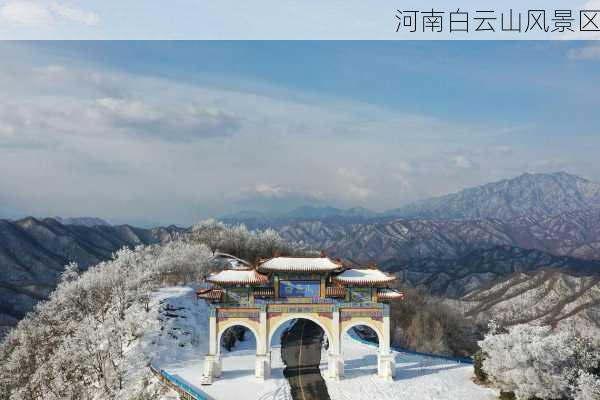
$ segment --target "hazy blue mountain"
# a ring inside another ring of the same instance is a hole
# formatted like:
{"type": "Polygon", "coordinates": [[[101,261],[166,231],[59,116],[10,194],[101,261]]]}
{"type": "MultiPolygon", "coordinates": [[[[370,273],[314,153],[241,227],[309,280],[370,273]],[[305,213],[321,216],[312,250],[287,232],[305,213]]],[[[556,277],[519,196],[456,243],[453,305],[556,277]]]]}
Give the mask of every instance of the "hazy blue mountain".
{"type": "Polygon", "coordinates": [[[579,177],[563,172],[546,174],[524,174],[512,179],[508,179],[483,185],[442,196],[418,201],[402,207],[387,211],[386,215],[408,218],[443,219],[477,219],[492,218],[506,221],[520,217],[539,219],[558,215],[567,212],[600,207],[600,185],[579,177]]]}
{"type": "Polygon", "coordinates": [[[111,224],[104,220],[100,218],[94,217],[60,217],[56,216],[52,217],[59,222],[64,225],[78,225],[91,227],[94,226],[110,226],[111,224]]]}
{"type": "Polygon", "coordinates": [[[132,247],[142,244],[158,243],[168,240],[178,228],[164,228],[142,229],[126,225],[113,226],[101,225],[90,226],[80,225],[64,225],[52,218],[40,219],[30,217],[15,221],[0,220],[0,325],[7,323],[11,324],[31,309],[38,300],[45,299],[54,288],[65,265],[75,260],[83,269],[110,258],[115,251],[125,246],[132,247]]]}
{"type": "Polygon", "coordinates": [[[302,221],[322,220],[342,222],[347,223],[367,221],[373,219],[382,218],[381,214],[362,207],[357,207],[346,209],[331,207],[302,206],[287,212],[281,213],[270,213],[250,210],[237,212],[220,218],[221,221],[232,224],[243,223],[252,228],[263,228],[283,225],[295,222],[302,221]]]}

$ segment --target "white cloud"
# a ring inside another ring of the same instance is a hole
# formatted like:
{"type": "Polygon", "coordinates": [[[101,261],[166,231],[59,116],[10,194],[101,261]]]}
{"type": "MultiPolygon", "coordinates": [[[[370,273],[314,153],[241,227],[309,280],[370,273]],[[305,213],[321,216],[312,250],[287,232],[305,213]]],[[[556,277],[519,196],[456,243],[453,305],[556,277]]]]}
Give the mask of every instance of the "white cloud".
{"type": "Polygon", "coordinates": [[[472,168],[474,164],[473,163],[473,162],[463,155],[457,155],[451,158],[455,166],[459,168],[466,169],[472,168]]]}
{"type": "Polygon", "coordinates": [[[352,200],[361,201],[368,199],[372,194],[372,190],[367,187],[367,179],[362,175],[356,171],[343,167],[339,167],[336,172],[336,176],[338,185],[342,191],[349,195],[352,200]]]}
{"type": "Polygon", "coordinates": [[[41,3],[24,1],[11,1],[0,6],[0,18],[9,21],[30,26],[46,25],[51,19],[51,14],[47,8],[41,3]]]}
{"type": "Polygon", "coordinates": [[[156,122],[161,116],[158,110],[137,100],[129,100],[114,98],[101,98],[96,101],[96,105],[98,106],[100,111],[105,113],[109,118],[113,118],[120,121],[128,123],[147,123],[156,122]]]}
{"type": "MultiPolygon", "coordinates": [[[[7,61],[0,64],[0,171],[0,187],[15,200],[0,210],[19,208],[36,215],[82,214],[98,216],[117,221],[151,220],[188,224],[200,217],[220,215],[242,209],[270,209],[283,205],[287,208],[309,204],[344,206],[360,205],[379,210],[397,207],[419,197],[441,194],[488,181],[490,171],[502,169],[501,178],[516,175],[530,165],[532,156],[524,153],[528,144],[517,145],[509,138],[499,143],[490,124],[481,129],[430,117],[410,114],[344,99],[288,92],[278,88],[255,86],[239,90],[213,79],[209,85],[118,72],[95,65],[79,65],[43,54],[14,57],[6,49],[2,54],[7,61]],[[36,59],[41,62],[24,64],[19,60],[36,59]]],[[[537,160],[550,158],[548,146],[535,146],[537,160]]]]}
{"type": "Polygon", "coordinates": [[[261,197],[272,198],[282,198],[291,192],[290,190],[284,187],[278,185],[267,183],[257,183],[254,188],[254,193],[261,197]]]}
{"type": "Polygon", "coordinates": [[[64,18],[72,21],[81,23],[87,25],[94,25],[98,23],[98,17],[95,13],[86,11],[75,7],[64,5],[54,1],[50,5],[50,9],[60,16],[64,18]]]}
{"type": "Polygon", "coordinates": [[[0,5],[0,20],[4,20],[19,24],[38,27],[48,25],[53,22],[61,19],[75,22],[87,25],[94,25],[98,23],[99,18],[95,13],[83,10],[76,7],[64,5],[55,1],[48,2],[46,1],[19,1],[11,0],[0,5]]]}

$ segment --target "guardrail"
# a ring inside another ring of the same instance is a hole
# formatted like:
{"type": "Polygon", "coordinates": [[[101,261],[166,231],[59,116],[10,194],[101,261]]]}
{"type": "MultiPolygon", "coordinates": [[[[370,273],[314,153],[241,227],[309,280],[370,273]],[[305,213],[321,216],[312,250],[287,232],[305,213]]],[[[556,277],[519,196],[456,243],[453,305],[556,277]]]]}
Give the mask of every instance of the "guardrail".
{"type": "MultiPolygon", "coordinates": [[[[400,352],[433,358],[443,359],[460,363],[472,364],[475,362],[470,358],[465,358],[448,356],[438,355],[430,353],[419,352],[412,350],[402,348],[392,345],[390,349],[400,352]]],[[[362,338],[357,334],[350,334],[351,338],[364,344],[374,346],[378,346],[378,344],[362,338]]]]}
{"type": "Polygon", "coordinates": [[[172,375],[165,371],[161,369],[160,370],[151,365],[150,364],[150,369],[153,374],[164,384],[165,384],[178,393],[181,399],[188,400],[209,400],[207,396],[199,390],[191,386],[180,378],[176,376],[172,375]]]}

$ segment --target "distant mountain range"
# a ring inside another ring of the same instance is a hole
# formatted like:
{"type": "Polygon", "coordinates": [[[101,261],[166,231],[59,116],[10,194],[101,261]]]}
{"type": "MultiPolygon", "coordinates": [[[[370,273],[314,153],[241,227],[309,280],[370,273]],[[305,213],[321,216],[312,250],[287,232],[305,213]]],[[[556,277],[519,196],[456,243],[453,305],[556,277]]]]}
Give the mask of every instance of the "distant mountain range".
{"type": "Polygon", "coordinates": [[[490,318],[497,318],[508,324],[527,322],[600,326],[600,185],[570,174],[560,172],[551,174],[524,174],[518,177],[463,190],[456,193],[420,201],[382,213],[362,209],[357,213],[342,209],[305,207],[277,217],[241,215],[227,222],[244,222],[251,227],[273,227],[286,239],[363,265],[375,261],[384,269],[395,272],[403,284],[422,288],[431,294],[457,301],[467,314],[483,323],[490,318]]]}
{"type": "Polygon", "coordinates": [[[242,223],[255,228],[284,225],[296,222],[316,220],[341,223],[354,223],[391,220],[396,218],[411,219],[432,219],[436,220],[457,219],[493,219],[508,221],[522,217],[541,220],[569,212],[600,208],[600,185],[574,175],[563,172],[546,174],[523,174],[515,178],[503,180],[464,190],[443,196],[417,201],[402,207],[380,213],[361,207],[346,209],[330,207],[318,207],[304,206],[286,213],[271,214],[254,211],[245,211],[222,217],[221,220],[228,223],[242,223]]]}
{"type": "Polygon", "coordinates": [[[600,207],[600,185],[579,177],[562,172],[548,174],[524,174],[512,179],[508,179],[460,191],[456,193],[420,201],[389,211],[385,214],[407,218],[448,219],[496,219],[507,221],[521,217],[525,217],[539,220],[569,212],[600,207]]]}
{"type": "Polygon", "coordinates": [[[307,221],[274,227],[285,239],[303,244],[307,247],[325,250],[328,254],[349,259],[358,263],[399,261],[431,257],[448,259],[460,257],[474,250],[502,245],[530,249],[535,249],[559,256],[570,256],[585,259],[600,259],[600,209],[587,209],[579,211],[574,211],[538,220],[532,218],[522,217],[506,222],[492,219],[468,220],[395,219],[379,222],[370,222],[349,224],[324,221],[307,221]]]}
{"type": "Polygon", "coordinates": [[[541,251],[507,246],[497,246],[487,249],[477,249],[463,256],[451,259],[429,258],[416,258],[403,262],[388,262],[381,265],[382,270],[395,272],[400,281],[411,286],[421,288],[436,296],[451,298],[459,298],[471,292],[491,285],[503,278],[518,273],[528,273],[543,269],[560,270],[574,274],[600,276],[600,261],[592,260],[583,260],[571,257],[561,256],[555,256],[541,251]]]}
{"type": "Polygon", "coordinates": [[[284,213],[270,213],[255,211],[243,211],[218,218],[223,222],[230,224],[234,224],[243,223],[247,226],[253,229],[262,229],[297,222],[309,220],[314,220],[344,223],[358,223],[382,219],[388,219],[389,217],[381,213],[376,212],[363,207],[357,207],[346,209],[331,207],[324,207],[304,206],[284,213]]]}
{"type": "Polygon", "coordinates": [[[78,225],[91,227],[96,226],[110,226],[111,224],[104,220],[100,218],[94,217],[68,217],[64,218],[56,216],[52,218],[64,225],[78,225]]]}
{"type": "MultiPolygon", "coordinates": [[[[273,215],[256,212],[240,212],[221,219],[228,223],[244,223],[253,228],[274,228],[286,239],[362,265],[376,261],[386,270],[396,272],[404,283],[423,288],[436,295],[458,299],[520,274],[534,274],[546,268],[577,276],[596,276],[600,271],[600,185],[575,176],[560,172],[552,174],[525,174],[513,179],[505,180],[418,202],[382,214],[364,208],[304,207],[285,213],[273,215]]],[[[66,263],[76,261],[85,268],[108,258],[120,247],[163,242],[184,229],[175,227],[142,229],[126,225],[112,226],[100,219],[85,217],[81,218],[45,219],[26,218],[16,221],[0,220],[0,325],[13,324],[53,289],[66,263]]]]}
{"type": "Polygon", "coordinates": [[[125,246],[132,247],[142,244],[158,243],[169,239],[177,228],[167,228],[141,229],[125,225],[115,226],[99,225],[93,226],[77,225],[63,225],[55,219],[49,218],[41,220],[30,217],[16,221],[0,220],[0,324],[14,322],[32,308],[36,302],[47,297],[54,288],[58,278],[65,265],[71,261],[77,261],[83,269],[107,259],[117,250],[125,246]]]}

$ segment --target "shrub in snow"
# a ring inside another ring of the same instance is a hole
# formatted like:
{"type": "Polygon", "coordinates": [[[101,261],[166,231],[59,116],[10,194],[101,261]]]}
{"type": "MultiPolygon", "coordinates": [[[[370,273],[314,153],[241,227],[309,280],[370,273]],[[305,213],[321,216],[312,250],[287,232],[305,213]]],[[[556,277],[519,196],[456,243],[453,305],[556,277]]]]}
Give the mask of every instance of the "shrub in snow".
{"type": "Polygon", "coordinates": [[[483,364],[484,356],[482,352],[481,351],[477,353],[476,353],[473,358],[474,364],[474,373],[477,378],[479,382],[487,382],[488,378],[488,377],[484,370],[483,369],[483,364]]]}
{"type": "Polygon", "coordinates": [[[466,319],[462,313],[448,305],[427,296],[420,291],[413,288],[405,287],[400,289],[405,293],[405,300],[391,304],[392,336],[392,341],[394,345],[419,351],[444,355],[452,355],[462,357],[468,357],[478,349],[474,337],[474,327],[466,319]]]}
{"type": "Polygon", "coordinates": [[[133,250],[125,248],[115,253],[113,259],[99,264],[80,274],[76,264],[69,264],[62,275],[59,284],[47,301],[39,303],[7,336],[0,346],[0,399],[88,400],[147,398],[154,396],[147,386],[149,375],[147,365],[150,361],[143,352],[134,350],[152,322],[148,320],[152,291],[160,286],[194,282],[206,275],[208,264],[216,248],[223,249],[239,257],[246,255],[262,255],[275,250],[296,251],[273,232],[251,232],[242,227],[229,227],[216,223],[207,223],[195,229],[193,235],[180,237],[163,245],[140,246],[133,250]]]}
{"type": "Polygon", "coordinates": [[[575,391],[576,395],[575,400],[600,400],[600,376],[585,372],[581,373],[578,379],[575,391]]]}
{"type": "Polygon", "coordinates": [[[507,333],[487,335],[479,344],[485,357],[483,361],[483,368],[490,381],[503,391],[513,392],[518,399],[539,398],[544,399],[573,398],[579,389],[581,377],[587,372],[596,371],[600,365],[600,356],[598,343],[591,338],[583,337],[571,330],[553,331],[547,326],[518,325],[509,329],[507,333]]]}

